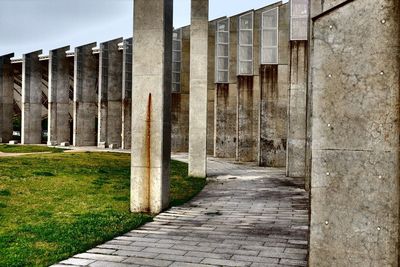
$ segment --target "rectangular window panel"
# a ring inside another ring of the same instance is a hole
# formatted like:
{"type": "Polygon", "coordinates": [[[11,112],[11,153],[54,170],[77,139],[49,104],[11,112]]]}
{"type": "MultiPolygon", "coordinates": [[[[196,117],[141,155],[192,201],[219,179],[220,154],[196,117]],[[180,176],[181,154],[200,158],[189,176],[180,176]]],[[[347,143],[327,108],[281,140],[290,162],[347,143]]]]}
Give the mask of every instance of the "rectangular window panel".
{"type": "Polygon", "coordinates": [[[216,37],[217,35],[216,42],[216,56],[215,65],[216,73],[215,77],[216,83],[229,83],[229,19],[223,19],[217,22],[216,37]]]}
{"type": "Polygon", "coordinates": [[[239,29],[238,44],[239,42],[238,49],[238,75],[253,75],[253,32],[254,16],[253,12],[242,15],[239,18],[239,29]]]}
{"type": "Polygon", "coordinates": [[[308,12],[309,0],[291,0],[290,5],[291,12],[290,27],[290,40],[307,40],[308,38],[308,18],[309,20],[308,12]]]}
{"type": "Polygon", "coordinates": [[[180,29],[176,29],[178,30],[174,30],[173,34],[172,57],[172,93],[179,93],[181,89],[181,68],[182,46],[182,30],[180,29]]]}
{"type": "Polygon", "coordinates": [[[261,64],[278,64],[278,41],[279,27],[278,23],[279,19],[279,11],[278,7],[273,9],[269,10],[262,13],[262,29],[261,40],[262,43],[261,48],[261,64]]]}

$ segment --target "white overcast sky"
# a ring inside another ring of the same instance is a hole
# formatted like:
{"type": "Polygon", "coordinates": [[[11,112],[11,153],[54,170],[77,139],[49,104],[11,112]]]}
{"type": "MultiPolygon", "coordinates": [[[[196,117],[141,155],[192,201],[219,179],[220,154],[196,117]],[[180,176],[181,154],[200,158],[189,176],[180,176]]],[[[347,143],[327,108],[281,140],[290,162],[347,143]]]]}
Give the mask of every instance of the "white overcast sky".
{"type": "MultiPolygon", "coordinates": [[[[133,6],[133,0],[0,0],[0,55],[14,52],[16,57],[20,57],[22,54],[42,49],[44,54],[48,54],[48,50],[69,45],[73,47],[93,42],[102,42],[120,37],[128,38],[132,36],[133,6]]],[[[210,19],[237,14],[247,10],[259,8],[275,2],[277,0],[210,0],[210,19]]],[[[190,24],[190,0],[174,0],[174,28],[190,24]]]]}

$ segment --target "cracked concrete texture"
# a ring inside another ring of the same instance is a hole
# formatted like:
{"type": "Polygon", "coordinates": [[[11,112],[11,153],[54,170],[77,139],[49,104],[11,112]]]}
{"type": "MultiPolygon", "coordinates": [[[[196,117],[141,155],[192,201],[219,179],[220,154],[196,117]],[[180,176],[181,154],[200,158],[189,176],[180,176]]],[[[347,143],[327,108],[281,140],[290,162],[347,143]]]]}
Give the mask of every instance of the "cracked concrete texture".
{"type": "MultiPolygon", "coordinates": [[[[313,26],[313,52],[311,56],[312,68],[311,72],[313,113],[312,130],[312,165],[310,266],[397,266],[398,262],[399,159],[398,155],[399,139],[399,56],[399,1],[364,0],[362,1],[351,1],[323,15],[315,20],[313,26]]],[[[345,1],[324,1],[323,11],[345,1]]],[[[314,7],[323,1],[314,0],[311,5],[314,7]]]]}

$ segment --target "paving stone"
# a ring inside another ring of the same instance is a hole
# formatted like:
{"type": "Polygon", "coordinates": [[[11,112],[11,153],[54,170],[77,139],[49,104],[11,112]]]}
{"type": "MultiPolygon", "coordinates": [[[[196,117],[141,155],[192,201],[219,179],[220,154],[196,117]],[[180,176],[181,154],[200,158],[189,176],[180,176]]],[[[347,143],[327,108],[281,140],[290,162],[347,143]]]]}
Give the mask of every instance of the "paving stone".
{"type": "Polygon", "coordinates": [[[89,265],[89,264],[94,262],[96,260],[80,259],[75,258],[72,258],[65,260],[59,263],[63,264],[72,265],[82,266],[89,265]]]}
{"type": "Polygon", "coordinates": [[[203,260],[202,263],[209,264],[211,264],[223,266],[250,266],[251,264],[251,262],[245,262],[230,260],[215,259],[209,258],[207,258],[203,260]]]}
{"type": "Polygon", "coordinates": [[[85,259],[89,259],[106,261],[115,262],[120,262],[126,259],[126,257],[125,257],[110,255],[95,254],[89,253],[84,253],[74,256],[74,258],[85,259]]]}
{"type": "Polygon", "coordinates": [[[126,263],[131,263],[140,265],[144,265],[160,267],[168,266],[173,262],[171,261],[155,259],[152,259],[136,257],[129,257],[128,259],[123,262],[126,263]]]}
{"type": "Polygon", "coordinates": [[[188,255],[183,256],[167,254],[161,254],[157,256],[156,259],[169,260],[178,262],[193,263],[199,263],[205,258],[199,257],[192,257],[188,255]]]}
{"type": "Polygon", "coordinates": [[[97,261],[93,263],[88,266],[95,267],[137,267],[140,265],[130,264],[119,263],[111,262],[101,261],[97,261]]]}

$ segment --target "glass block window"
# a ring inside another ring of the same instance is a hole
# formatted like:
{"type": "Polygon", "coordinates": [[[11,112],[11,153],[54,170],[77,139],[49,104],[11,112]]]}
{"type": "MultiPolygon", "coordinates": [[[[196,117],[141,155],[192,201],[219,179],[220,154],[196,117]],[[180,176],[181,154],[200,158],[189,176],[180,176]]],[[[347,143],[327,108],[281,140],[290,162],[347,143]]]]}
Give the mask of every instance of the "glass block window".
{"type": "Polygon", "coordinates": [[[229,83],[229,18],[217,21],[216,38],[216,68],[215,66],[216,72],[216,83],[229,83]]]}
{"type": "Polygon", "coordinates": [[[178,29],[173,31],[173,40],[172,51],[173,49],[172,55],[173,53],[172,60],[172,92],[175,93],[179,93],[181,90],[181,67],[182,47],[182,29],[178,29]]]}
{"type": "Polygon", "coordinates": [[[238,75],[253,75],[253,16],[253,12],[242,15],[239,18],[239,41],[238,50],[239,48],[238,55],[238,75]]]}
{"type": "Polygon", "coordinates": [[[291,8],[290,31],[290,40],[307,40],[308,38],[308,8],[309,0],[291,0],[290,8],[291,8]]]}
{"type": "Polygon", "coordinates": [[[261,44],[262,42],[261,49],[261,64],[278,64],[278,21],[279,11],[278,7],[273,9],[269,10],[262,13],[262,29],[261,44]]]}

